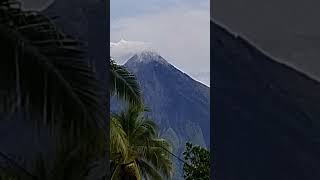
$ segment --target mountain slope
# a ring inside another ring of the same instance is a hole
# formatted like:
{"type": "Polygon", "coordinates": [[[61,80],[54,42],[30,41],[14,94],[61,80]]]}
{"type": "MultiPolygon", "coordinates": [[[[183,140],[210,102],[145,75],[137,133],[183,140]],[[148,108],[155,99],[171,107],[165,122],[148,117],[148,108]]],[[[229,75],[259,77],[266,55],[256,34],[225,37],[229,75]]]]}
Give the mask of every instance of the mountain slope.
{"type": "Polygon", "coordinates": [[[210,122],[210,111],[209,113],[210,103],[209,101],[210,97],[208,87],[192,79],[187,75],[183,73],[170,64],[159,55],[157,53],[149,52],[142,52],[129,59],[125,65],[128,69],[136,75],[142,89],[145,103],[151,110],[150,114],[160,125],[164,129],[172,128],[179,136],[188,139],[195,135],[191,134],[194,128],[198,129],[204,134],[204,142],[197,142],[203,145],[209,145],[210,139],[210,130],[209,126],[210,122]],[[187,132],[187,128],[192,128],[187,132]]]}
{"type": "MultiPolygon", "coordinates": [[[[173,146],[175,154],[182,157],[182,153],[184,150],[186,141],[190,141],[198,145],[210,147],[210,88],[194,80],[170,64],[158,54],[150,51],[145,51],[135,55],[129,59],[125,65],[130,71],[136,75],[142,90],[145,104],[151,111],[148,115],[154,119],[160,127],[161,135],[170,141],[173,146]]],[[[176,170],[173,179],[182,179],[182,163],[173,158],[176,170]]],[[[111,103],[111,111],[119,111],[119,103],[114,97],[111,103]]]]}
{"type": "Polygon", "coordinates": [[[213,59],[213,87],[214,97],[213,110],[215,141],[216,150],[215,154],[217,171],[216,175],[217,179],[231,180],[235,179],[239,180],[298,179],[306,179],[311,180],[320,178],[320,112],[318,108],[320,101],[320,84],[297,71],[273,60],[251,45],[245,40],[230,33],[220,26],[211,22],[213,59]]]}
{"type": "Polygon", "coordinates": [[[320,65],[319,61],[320,37],[319,39],[320,24],[316,23],[320,14],[318,9],[320,2],[312,0],[299,1],[285,0],[278,1],[278,0],[261,1],[251,0],[215,0],[211,5],[214,19],[224,24],[230,28],[235,32],[241,34],[255,44],[265,50],[273,56],[277,57],[277,61],[283,62],[300,70],[314,78],[320,81],[320,73],[319,69],[320,65]]]}

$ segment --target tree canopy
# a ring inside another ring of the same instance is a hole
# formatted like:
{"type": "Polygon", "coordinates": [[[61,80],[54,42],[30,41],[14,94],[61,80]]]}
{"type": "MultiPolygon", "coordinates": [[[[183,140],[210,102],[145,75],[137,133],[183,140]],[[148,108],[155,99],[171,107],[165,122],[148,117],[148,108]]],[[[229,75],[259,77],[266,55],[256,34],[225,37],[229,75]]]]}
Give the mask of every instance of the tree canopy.
{"type": "Polygon", "coordinates": [[[187,180],[209,180],[210,178],[210,154],[208,150],[202,147],[198,146],[196,146],[188,142],[187,144],[186,142],[186,149],[184,153],[183,153],[185,161],[184,168],[183,166],[184,172],[184,178],[187,180]]]}

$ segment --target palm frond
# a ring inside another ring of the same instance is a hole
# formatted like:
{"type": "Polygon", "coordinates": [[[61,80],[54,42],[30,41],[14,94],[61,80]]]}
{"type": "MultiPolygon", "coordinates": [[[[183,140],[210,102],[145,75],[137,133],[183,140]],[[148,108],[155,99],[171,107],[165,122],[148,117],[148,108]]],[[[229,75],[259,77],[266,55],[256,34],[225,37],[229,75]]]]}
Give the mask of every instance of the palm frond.
{"type": "Polygon", "coordinates": [[[170,153],[168,153],[172,151],[170,145],[167,141],[163,139],[154,138],[144,143],[146,144],[141,144],[136,146],[136,150],[141,158],[152,164],[154,168],[158,170],[163,176],[167,177],[171,177],[173,169],[173,165],[170,153]]]}
{"type": "Polygon", "coordinates": [[[129,144],[127,136],[123,129],[121,125],[118,121],[113,118],[111,118],[110,125],[110,148],[111,160],[117,163],[122,162],[126,159],[122,157],[127,157],[128,155],[129,144]]]}
{"type": "Polygon", "coordinates": [[[121,179],[120,176],[121,171],[120,170],[120,165],[117,165],[115,168],[115,169],[111,176],[111,180],[120,180],[121,179]]]}
{"type": "Polygon", "coordinates": [[[126,160],[122,164],[130,162],[136,162],[141,172],[141,175],[146,177],[150,175],[150,178],[155,177],[163,177],[170,178],[173,170],[173,166],[171,156],[169,152],[172,152],[171,145],[166,141],[168,140],[163,139],[158,136],[158,130],[155,122],[150,119],[145,117],[143,113],[145,108],[131,106],[126,112],[122,112],[119,114],[114,114],[112,117],[114,121],[119,123],[119,127],[123,128],[123,132],[125,132],[127,138],[129,150],[127,156],[122,158],[126,160]],[[143,164],[141,165],[146,166],[146,170],[141,169],[139,161],[143,161],[148,164],[143,164]],[[158,171],[156,175],[154,171],[158,171]],[[154,173],[151,175],[147,173],[154,173]],[[159,176],[155,176],[158,174],[159,176]]]}
{"type": "Polygon", "coordinates": [[[89,137],[88,133],[94,136],[98,134],[96,130],[100,129],[105,117],[105,110],[103,105],[104,95],[96,74],[88,61],[83,43],[79,42],[57,30],[55,26],[49,18],[37,12],[22,11],[17,1],[5,0],[0,2],[0,45],[2,57],[0,64],[0,78],[1,82],[0,91],[0,99],[7,103],[1,103],[1,111],[8,114],[8,107],[15,106],[15,110],[21,109],[28,114],[31,114],[38,123],[44,124],[52,128],[52,132],[62,131],[70,133],[73,136],[89,137]]]}
{"type": "Polygon", "coordinates": [[[111,95],[115,95],[127,101],[131,104],[141,104],[141,94],[139,85],[135,76],[131,73],[124,67],[116,64],[111,58],[110,60],[110,91],[111,95]]]}
{"type": "Polygon", "coordinates": [[[147,162],[146,162],[143,160],[139,160],[138,163],[140,169],[142,173],[144,178],[146,179],[161,180],[164,178],[159,173],[157,169],[156,169],[151,165],[147,162]]]}

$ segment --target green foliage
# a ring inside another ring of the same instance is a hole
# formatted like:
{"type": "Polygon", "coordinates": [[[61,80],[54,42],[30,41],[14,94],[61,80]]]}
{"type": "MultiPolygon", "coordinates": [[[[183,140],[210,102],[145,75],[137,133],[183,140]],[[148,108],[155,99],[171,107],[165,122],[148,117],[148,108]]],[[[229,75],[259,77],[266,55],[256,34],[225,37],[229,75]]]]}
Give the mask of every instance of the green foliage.
{"type": "Polygon", "coordinates": [[[166,140],[159,137],[157,128],[154,122],[143,115],[144,109],[139,106],[131,106],[128,110],[119,114],[114,114],[112,118],[111,129],[111,140],[111,159],[113,163],[113,174],[112,179],[119,179],[132,176],[140,180],[141,178],[159,180],[170,177],[173,169],[171,157],[169,151],[171,151],[171,146],[166,140]]]}
{"type": "Polygon", "coordinates": [[[186,143],[186,149],[184,153],[183,154],[186,162],[183,167],[184,171],[184,178],[187,180],[209,180],[210,178],[210,154],[208,150],[199,146],[195,146],[190,143],[186,143]]]}

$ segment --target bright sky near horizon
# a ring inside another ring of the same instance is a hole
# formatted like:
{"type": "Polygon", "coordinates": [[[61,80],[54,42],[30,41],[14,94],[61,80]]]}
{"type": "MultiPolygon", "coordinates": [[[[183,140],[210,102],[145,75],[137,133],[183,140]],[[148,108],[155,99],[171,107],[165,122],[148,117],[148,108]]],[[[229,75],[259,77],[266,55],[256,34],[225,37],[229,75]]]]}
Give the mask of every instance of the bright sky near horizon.
{"type": "Polygon", "coordinates": [[[133,52],[148,49],[155,50],[169,62],[182,71],[188,74],[195,79],[209,86],[210,79],[210,11],[209,0],[140,0],[136,1],[128,0],[110,0],[111,8],[111,55],[120,63],[124,63],[124,58],[128,58],[133,52]]]}

